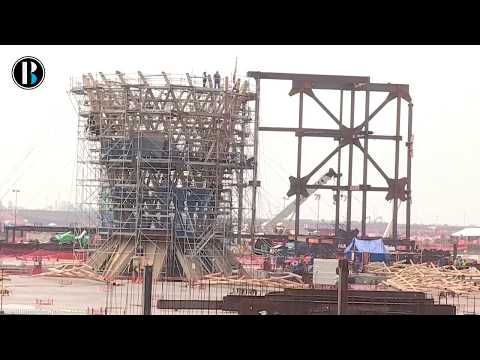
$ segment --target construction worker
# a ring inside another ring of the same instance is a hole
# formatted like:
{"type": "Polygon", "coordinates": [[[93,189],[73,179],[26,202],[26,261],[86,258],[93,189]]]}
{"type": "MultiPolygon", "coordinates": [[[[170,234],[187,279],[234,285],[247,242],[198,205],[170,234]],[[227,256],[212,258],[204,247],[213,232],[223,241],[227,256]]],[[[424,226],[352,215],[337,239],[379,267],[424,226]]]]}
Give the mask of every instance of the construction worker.
{"type": "Polygon", "coordinates": [[[219,73],[218,71],[218,69],[214,75],[214,88],[216,89],[220,89],[220,80],[221,78],[219,73]]]}
{"type": "Polygon", "coordinates": [[[461,267],[462,259],[460,256],[457,256],[456,260],[455,258],[454,266],[457,267],[461,267]]]}
{"type": "Polygon", "coordinates": [[[237,93],[239,92],[240,84],[240,79],[236,79],[238,80],[234,83],[233,90],[233,92],[237,93]]]}
{"type": "Polygon", "coordinates": [[[203,86],[204,88],[206,87],[207,79],[207,73],[205,72],[203,72],[203,79],[202,77],[203,82],[203,86]]]}

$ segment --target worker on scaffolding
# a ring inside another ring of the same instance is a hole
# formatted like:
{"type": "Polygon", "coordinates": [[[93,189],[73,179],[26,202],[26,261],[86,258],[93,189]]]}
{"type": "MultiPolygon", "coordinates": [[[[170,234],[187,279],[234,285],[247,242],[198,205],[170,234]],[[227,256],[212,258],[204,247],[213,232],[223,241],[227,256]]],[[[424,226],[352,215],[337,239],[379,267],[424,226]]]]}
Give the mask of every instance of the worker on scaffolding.
{"type": "Polygon", "coordinates": [[[240,79],[236,79],[238,80],[235,82],[234,81],[233,92],[237,93],[239,92],[240,84],[240,79]]]}
{"type": "Polygon", "coordinates": [[[207,82],[207,73],[205,72],[203,72],[203,76],[202,78],[203,82],[203,86],[205,89],[207,82]]]}
{"type": "Polygon", "coordinates": [[[220,89],[220,80],[221,78],[219,73],[218,70],[217,70],[214,75],[214,88],[216,89],[220,89]]]}

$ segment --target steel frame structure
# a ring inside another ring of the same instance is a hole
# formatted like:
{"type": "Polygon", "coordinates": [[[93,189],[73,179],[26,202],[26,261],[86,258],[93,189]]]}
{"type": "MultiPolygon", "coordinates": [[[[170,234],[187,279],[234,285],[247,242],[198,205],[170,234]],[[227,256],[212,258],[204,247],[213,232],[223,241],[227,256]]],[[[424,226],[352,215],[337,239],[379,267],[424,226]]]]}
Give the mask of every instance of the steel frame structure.
{"type": "MultiPolygon", "coordinates": [[[[336,194],[335,233],[338,240],[339,235],[340,203],[339,199],[341,191],[347,191],[347,204],[346,229],[349,234],[351,230],[352,191],[362,191],[361,235],[365,238],[366,230],[367,193],[371,191],[387,191],[386,200],[393,200],[392,213],[393,217],[392,236],[390,240],[399,240],[397,226],[399,200],[406,201],[406,240],[410,240],[411,194],[411,162],[413,145],[412,122],[412,100],[409,93],[409,84],[393,84],[371,83],[369,77],[280,73],[250,71],[246,75],[256,80],[256,135],[260,131],[278,131],[294,133],[298,140],[296,176],[290,176],[290,187],[287,196],[296,195],[295,224],[295,241],[299,233],[300,203],[301,196],[308,196],[307,189],[332,189],[336,194]],[[299,106],[298,127],[293,128],[279,127],[259,127],[260,107],[260,83],[262,79],[291,81],[292,85],[289,95],[299,95],[299,106]],[[302,153],[302,141],[304,137],[332,138],[339,143],[334,150],[306,175],[301,175],[302,153]],[[308,184],[312,177],[331,159],[337,154],[337,173],[340,174],[342,158],[342,147],[348,147],[348,183],[343,186],[339,175],[335,185],[308,184]],[[304,96],[308,96],[320,106],[337,125],[339,129],[303,128],[303,112],[304,96]],[[368,152],[368,143],[373,140],[390,140],[395,142],[394,175],[389,177],[368,152]],[[376,135],[369,128],[370,122],[387,104],[396,99],[396,130],[394,135],[376,135]],[[402,138],[400,133],[402,100],[408,103],[408,131],[406,145],[408,149],[407,154],[407,168],[405,177],[400,177],[399,168],[400,144],[402,138]],[[321,102],[313,91],[318,89],[338,91],[340,96],[340,109],[338,117],[321,102]],[[359,185],[352,184],[354,146],[363,153],[363,183],[359,185]],[[359,92],[365,92],[365,115],[360,125],[355,125],[355,94],[359,92]],[[385,184],[378,186],[368,185],[367,166],[369,161],[385,180],[385,184]],[[343,96],[346,91],[350,92],[350,124],[343,124],[343,96]],[[386,93],[386,98],[374,111],[370,112],[370,92],[386,93]]],[[[256,186],[253,186],[253,203],[256,197],[256,186]]],[[[257,180],[255,171],[253,180],[257,180]]],[[[254,157],[257,159],[257,150],[254,157]]]]}
{"type": "Polygon", "coordinates": [[[72,81],[71,92],[77,101],[78,109],[77,202],[88,215],[89,227],[95,227],[102,240],[97,250],[88,263],[107,278],[114,278],[135,266],[135,260],[139,258],[147,265],[152,265],[154,280],[162,276],[182,276],[191,280],[213,272],[230,273],[238,264],[228,248],[236,227],[240,236],[244,213],[243,196],[248,178],[255,165],[251,158],[252,138],[250,101],[255,100],[255,94],[248,89],[248,81],[231,83],[225,77],[222,88],[214,89],[210,77],[208,86],[202,86],[202,78],[188,74],[173,76],[163,72],[159,75],[126,75],[118,71],[114,74],[83,75],[81,81],[72,81]]]}

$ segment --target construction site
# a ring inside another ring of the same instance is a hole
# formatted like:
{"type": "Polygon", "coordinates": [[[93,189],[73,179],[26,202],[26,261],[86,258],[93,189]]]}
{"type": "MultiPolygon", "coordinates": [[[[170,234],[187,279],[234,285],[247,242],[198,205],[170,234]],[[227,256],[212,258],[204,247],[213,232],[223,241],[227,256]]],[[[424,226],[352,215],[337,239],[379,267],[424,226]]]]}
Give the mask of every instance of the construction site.
{"type": "Polygon", "coordinates": [[[157,73],[87,73],[71,80],[69,95],[76,107],[78,141],[75,184],[77,210],[71,223],[46,225],[18,223],[15,209],[15,221],[3,227],[0,251],[2,314],[155,315],[207,314],[216,315],[359,315],[363,314],[454,315],[479,313],[476,297],[480,298],[480,264],[458,261],[458,240],[449,251],[424,247],[414,240],[412,223],[413,96],[408,84],[376,83],[367,76],[323,75],[250,71],[239,76],[235,69],[232,76],[157,73]],[[258,196],[265,180],[260,174],[263,164],[259,156],[259,143],[264,133],[286,135],[296,146],[296,172],[289,177],[283,209],[268,219],[258,217],[258,196]],[[291,90],[283,96],[298,99],[298,115],[295,127],[263,122],[262,96],[269,91],[261,87],[266,81],[287,84],[291,90]],[[324,216],[335,220],[329,225],[308,224],[302,214],[302,204],[321,192],[333,195],[334,211],[324,216]],[[386,223],[374,229],[367,214],[371,194],[381,194],[391,214],[386,223]],[[305,140],[330,143],[331,152],[314,154],[316,166],[305,167],[305,140]],[[308,99],[329,119],[312,128],[304,125],[304,102],[308,99]],[[392,133],[377,132],[375,118],[390,106],[392,133]],[[378,161],[370,149],[378,144],[395,148],[388,165],[378,161]],[[355,195],[359,195],[360,221],[353,221],[352,210],[355,195]],[[325,94],[336,101],[335,108],[321,101],[325,94]]]}

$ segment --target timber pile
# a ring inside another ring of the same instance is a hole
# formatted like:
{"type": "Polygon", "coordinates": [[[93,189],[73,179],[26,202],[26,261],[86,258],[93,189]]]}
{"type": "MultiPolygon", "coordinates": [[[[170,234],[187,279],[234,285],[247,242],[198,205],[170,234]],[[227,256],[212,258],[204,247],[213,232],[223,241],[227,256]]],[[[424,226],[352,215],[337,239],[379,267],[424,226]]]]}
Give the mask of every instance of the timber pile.
{"type": "Polygon", "coordinates": [[[441,267],[438,267],[433,264],[418,264],[398,262],[388,267],[384,262],[380,263],[371,263],[366,266],[365,271],[372,274],[384,275],[388,280],[381,282],[390,287],[403,291],[418,291],[425,292],[433,290],[438,290],[447,291],[456,294],[465,294],[477,291],[480,291],[480,271],[475,268],[471,268],[463,270],[459,270],[455,267],[450,265],[441,267]]]}
{"type": "Polygon", "coordinates": [[[33,275],[32,276],[56,277],[67,278],[73,278],[88,279],[97,281],[106,282],[105,278],[97,274],[92,267],[86,264],[64,264],[57,267],[48,269],[49,271],[33,275]]]}
{"type": "Polygon", "coordinates": [[[310,286],[304,283],[301,276],[291,273],[268,273],[266,278],[252,278],[242,275],[225,276],[221,273],[205,275],[202,279],[193,282],[193,285],[230,285],[258,287],[283,288],[309,288],[310,286]]]}
{"type": "Polygon", "coordinates": [[[6,288],[5,287],[4,282],[8,281],[12,281],[11,280],[9,277],[3,276],[0,275],[0,286],[1,284],[0,291],[0,296],[6,296],[10,295],[10,291],[6,288]]]}

